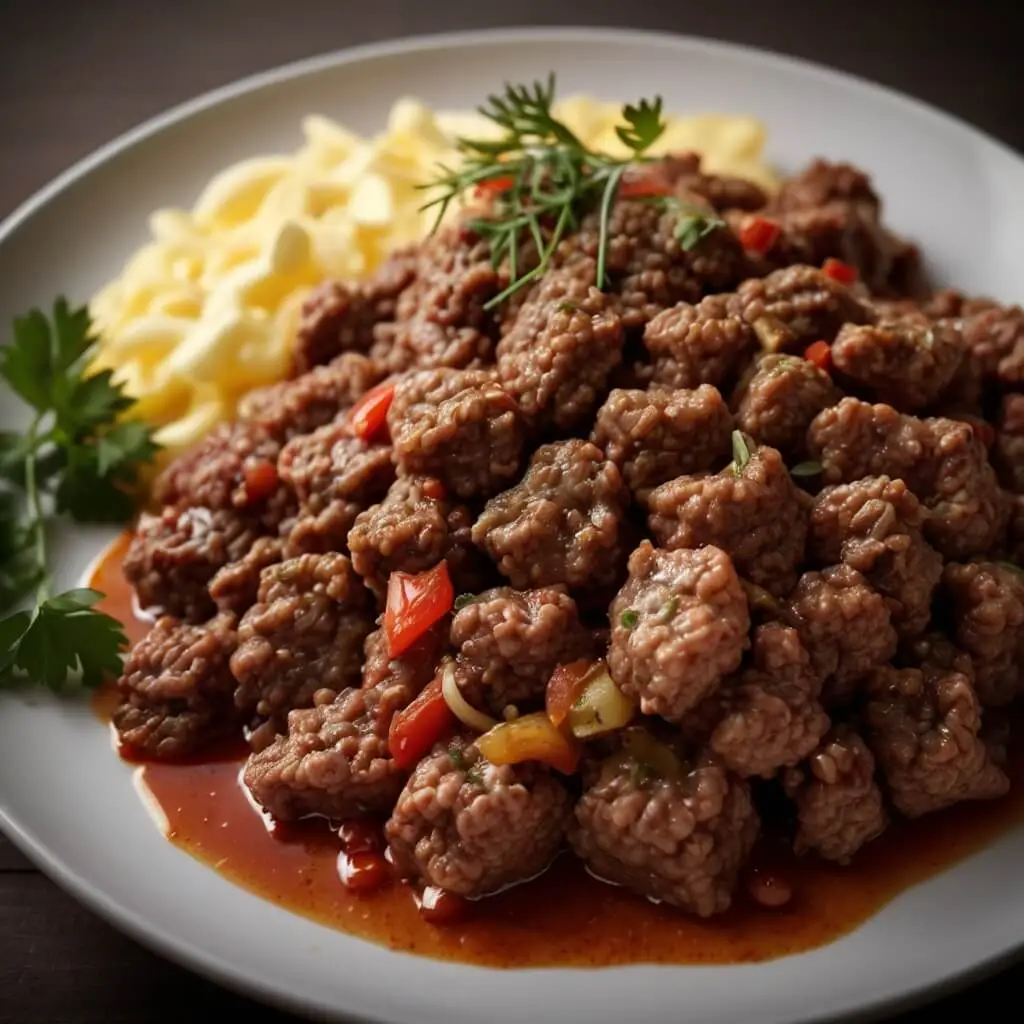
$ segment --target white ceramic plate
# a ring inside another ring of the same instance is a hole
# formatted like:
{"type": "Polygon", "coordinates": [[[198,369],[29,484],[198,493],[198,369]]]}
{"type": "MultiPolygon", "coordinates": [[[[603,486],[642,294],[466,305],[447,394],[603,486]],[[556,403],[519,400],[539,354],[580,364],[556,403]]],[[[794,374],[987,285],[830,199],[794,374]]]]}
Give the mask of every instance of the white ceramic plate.
{"type": "MultiPolygon", "coordinates": [[[[522,1020],[710,1024],[796,1022],[880,1009],[976,970],[1024,944],[1024,828],[1012,833],[970,860],[906,893],[850,936],[819,950],[768,964],[706,968],[632,967],[594,971],[544,970],[501,972],[413,958],[349,938],[250,895],[164,841],[132,788],[130,770],[112,755],[107,735],[85,708],[36,697],[0,700],[0,825],[53,878],[110,920],[157,950],[225,983],[304,1013],[407,1024],[520,1024],[522,1020]]],[[[671,111],[750,112],[769,124],[771,159],[789,169],[816,155],[852,159],[874,172],[894,227],[922,242],[937,280],[1019,301],[1020,238],[1024,237],[1024,161],[964,124],[883,89],[799,62],[717,43],[626,31],[566,29],[478,33],[385,44],[305,62],[223,89],[151,122],[84,161],[35,197],[0,228],[0,323],[62,291],[84,301],[143,239],[147,213],[159,206],[188,203],[215,170],[242,156],[297,145],[301,115],[320,110],[369,133],[381,124],[392,101],[410,93],[447,108],[470,105],[506,81],[533,80],[557,68],[562,93],[581,90],[619,101],[660,93],[671,111]]],[[[63,527],[58,540],[61,584],[76,580],[107,538],[104,533],[63,527]]]]}

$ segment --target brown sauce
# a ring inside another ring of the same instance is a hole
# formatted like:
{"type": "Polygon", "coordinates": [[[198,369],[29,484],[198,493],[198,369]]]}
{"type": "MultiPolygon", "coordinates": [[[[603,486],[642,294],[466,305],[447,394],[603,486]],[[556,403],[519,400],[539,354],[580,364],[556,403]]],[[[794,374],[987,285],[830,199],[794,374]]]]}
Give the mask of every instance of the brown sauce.
{"type": "MultiPolygon", "coordinates": [[[[978,850],[1024,818],[1024,748],[1012,748],[1008,769],[1015,786],[1003,801],[960,805],[912,823],[897,822],[845,867],[773,851],[769,869],[794,885],[795,897],[783,908],[767,909],[741,897],[731,912],[709,921],[696,920],[592,879],[572,857],[563,856],[541,877],[470,907],[451,924],[432,925],[420,911],[412,889],[394,881],[358,894],[343,886],[339,872],[340,839],[322,820],[312,820],[288,827],[270,826],[248,800],[238,780],[245,752],[240,746],[197,764],[142,764],[135,768],[139,788],[170,841],[230,879],[260,896],[331,927],[386,946],[423,955],[495,967],[598,966],[633,963],[718,964],[763,961],[819,947],[854,929],[904,890],[931,877],[978,850]]],[[[134,618],[130,589],[120,571],[125,541],[114,544],[93,576],[92,585],[109,595],[102,607],[126,623],[132,640],[144,634],[149,623],[134,618]]],[[[109,689],[96,694],[96,713],[106,718],[112,705],[109,689]]],[[[360,861],[359,870],[378,868],[360,861]]]]}

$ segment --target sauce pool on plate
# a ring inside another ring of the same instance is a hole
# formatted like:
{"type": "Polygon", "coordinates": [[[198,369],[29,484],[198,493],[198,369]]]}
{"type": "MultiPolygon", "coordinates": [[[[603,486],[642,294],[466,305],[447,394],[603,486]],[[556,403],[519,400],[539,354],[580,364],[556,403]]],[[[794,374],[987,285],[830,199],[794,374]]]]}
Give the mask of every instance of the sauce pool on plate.
{"type": "MultiPolygon", "coordinates": [[[[344,841],[320,818],[285,827],[270,824],[248,799],[239,778],[246,752],[240,743],[202,761],[175,764],[141,763],[135,767],[137,787],[170,841],[237,884],[295,912],[352,935],[399,950],[493,967],[602,966],[636,963],[719,964],[763,961],[816,948],[851,931],[905,889],[925,880],[981,848],[1024,819],[1024,749],[1011,748],[1007,770],[1014,784],[1009,796],[999,801],[959,805],[908,824],[899,821],[858,853],[852,866],[840,867],[811,856],[799,858],[765,840],[746,886],[766,904],[794,890],[784,906],[769,908],[740,893],[733,910],[706,922],[648,902],[590,877],[575,859],[561,856],[543,876],[479,903],[454,908],[418,898],[411,888],[391,878],[373,833],[357,826],[346,830],[344,841]]],[[[98,564],[90,583],[108,595],[101,608],[124,622],[132,643],[145,634],[150,622],[139,616],[120,566],[128,541],[121,537],[98,564]]],[[[98,692],[93,703],[98,715],[107,719],[116,696],[108,686],[98,692]]]]}

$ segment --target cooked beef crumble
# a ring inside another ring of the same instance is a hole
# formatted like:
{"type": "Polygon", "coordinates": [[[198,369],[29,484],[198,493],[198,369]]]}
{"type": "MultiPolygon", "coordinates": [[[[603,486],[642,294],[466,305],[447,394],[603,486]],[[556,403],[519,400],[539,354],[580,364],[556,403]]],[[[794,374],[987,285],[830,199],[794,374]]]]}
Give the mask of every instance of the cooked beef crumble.
{"type": "Polygon", "coordinates": [[[390,860],[403,878],[475,899],[537,875],[567,844],[595,875],[702,917],[728,909],[764,823],[799,853],[845,864],[895,820],[1005,793],[1006,709],[1024,690],[1024,310],[923,285],[917,248],[888,230],[870,178],[852,165],[817,160],[771,196],[752,183],[708,173],[686,152],[649,165],[671,196],[615,199],[608,210],[605,281],[596,281],[602,217],[586,210],[541,267],[534,240],[494,258],[476,212],[393,255],[362,283],[324,282],[307,298],[294,347],[293,377],[242,397],[237,422],[221,426],[161,472],[123,564],[140,604],[165,613],[126,659],[113,720],[124,748],[151,758],[177,758],[254,727],[244,778],[253,799],[275,820],[384,818],[390,860]],[[366,430],[348,411],[368,389],[386,380],[386,421],[366,430]],[[752,251],[746,230],[758,216],[779,228],[764,252],[752,251]],[[678,218],[697,216],[707,231],[690,246],[678,218]],[[514,273],[527,273],[529,286],[505,295],[514,273]]]}

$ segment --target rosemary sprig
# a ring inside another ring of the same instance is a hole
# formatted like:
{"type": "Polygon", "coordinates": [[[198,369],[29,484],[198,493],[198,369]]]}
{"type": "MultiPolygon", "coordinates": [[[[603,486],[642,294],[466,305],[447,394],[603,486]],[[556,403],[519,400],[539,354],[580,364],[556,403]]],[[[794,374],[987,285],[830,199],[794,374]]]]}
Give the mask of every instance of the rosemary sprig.
{"type": "MultiPolygon", "coordinates": [[[[648,152],[665,130],[661,97],[625,105],[616,134],[630,152],[624,160],[588,148],[568,126],[554,115],[555,77],[552,72],[545,83],[536,82],[531,86],[506,85],[503,95],[492,95],[478,111],[502,130],[495,139],[458,138],[457,147],[463,161],[457,169],[440,165],[437,179],[419,187],[437,194],[421,208],[438,210],[433,231],[441,224],[452,203],[469,195],[489,196],[493,201],[487,214],[470,220],[470,227],[488,241],[495,267],[507,259],[511,284],[487,303],[489,309],[545,273],[560,242],[592,210],[600,211],[596,279],[598,287],[606,286],[609,221],[614,200],[622,190],[622,181],[629,170],[654,161],[648,152]],[[536,263],[526,270],[523,248],[530,241],[536,249],[536,263]]],[[[652,176],[649,185],[631,188],[629,194],[678,212],[675,235],[684,249],[691,249],[724,222],[676,199],[667,187],[652,176]]]]}

